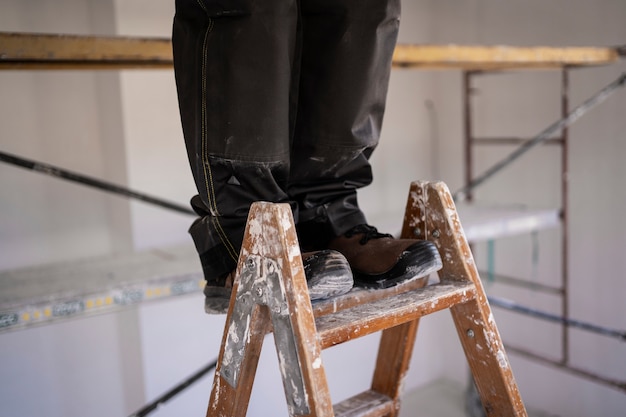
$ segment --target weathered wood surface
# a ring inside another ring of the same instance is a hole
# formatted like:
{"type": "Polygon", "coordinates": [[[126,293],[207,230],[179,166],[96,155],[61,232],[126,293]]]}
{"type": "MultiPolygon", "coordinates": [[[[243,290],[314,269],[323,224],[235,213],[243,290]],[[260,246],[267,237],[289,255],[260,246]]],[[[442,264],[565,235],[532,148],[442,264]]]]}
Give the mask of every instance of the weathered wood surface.
{"type": "Polygon", "coordinates": [[[418,224],[413,225],[411,219],[405,223],[408,228],[420,227],[425,237],[435,242],[443,258],[443,267],[439,274],[442,284],[453,282],[471,282],[477,295],[470,300],[451,306],[450,310],[469,365],[483,403],[487,416],[523,416],[527,415],[495,322],[476,268],[470,248],[465,236],[451,194],[444,183],[417,182],[412,184],[409,196],[409,204],[419,209],[414,218],[425,219],[425,227],[418,224]]]}
{"type": "MultiPolygon", "coordinates": [[[[171,40],[167,38],[129,37],[105,37],[53,34],[12,33],[0,33],[0,69],[108,69],[169,68],[173,66],[171,40]]],[[[618,48],[606,47],[551,47],[541,46],[523,47],[503,46],[447,45],[422,45],[398,44],[394,52],[393,66],[404,68],[482,70],[541,69],[561,68],[565,66],[584,66],[607,65],[618,61],[620,56],[618,48]]]]}
{"type": "Polygon", "coordinates": [[[419,319],[413,319],[413,320],[391,328],[383,330],[381,337],[371,388],[374,391],[386,395],[392,399],[392,412],[387,415],[390,417],[394,417],[398,415],[400,410],[402,390],[404,386],[404,380],[408,371],[418,330],[419,323],[419,319]]]}
{"type": "Polygon", "coordinates": [[[368,390],[347,399],[335,405],[334,408],[335,417],[367,417],[390,416],[394,411],[394,407],[392,399],[387,396],[373,390],[368,390]]]}
{"type": "Polygon", "coordinates": [[[313,310],[316,317],[320,317],[329,314],[341,311],[358,305],[370,303],[391,297],[405,292],[424,287],[426,280],[417,279],[392,287],[384,289],[366,289],[355,287],[346,294],[326,300],[320,300],[313,303],[313,310]]]}
{"type": "MultiPolygon", "coordinates": [[[[207,410],[207,417],[246,416],[250,397],[264,338],[267,333],[270,321],[267,308],[256,308],[251,315],[247,336],[245,350],[240,366],[237,386],[231,386],[223,375],[222,369],[225,361],[225,349],[228,332],[225,331],[214,377],[213,385],[207,410]]],[[[227,317],[227,324],[231,317],[232,309],[232,304],[227,317]]]]}
{"type": "Polygon", "coordinates": [[[413,287],[388,291],[384,297],[368,291],[354,291],[358,296],[349,301],[349,294],[339,301],[320,303],[315,314],[309,298],[299,249],[289,206],[257,203],[252,207],[238,269],[234,292],[227,318],[222,346],[207,416],[245,416],[263,337],[273,326],[275,339],[290,415],[314,416],[393,417],[399,413],[399,395],[410,360],[420,317],[446,308],[450,309],[469,364],[488,416],[527,416],[513,375],[449,191],[443,183],[416,182],[411,185],[403,229],[403,236],[416,236],[434,241],[442,255],[444,266],[439,274],[440,282],[423,288],[415,288],[423,283],[413,283],[413,287]],[[321,349],[381,330],[383,334],[371,389],[332,407],[321,356],[321,349]],[[274,270],[280,270],[280,282],[272,281],[274,270]],[[269,274],[260,272],[262,262],[267,262],[269,274]],[[287,359],[291,350],[296,352],[296,363],[287,359]],[[278,295],[279,304],[272,303],[269,293],[278,295]],[[234,367],[230,366],[236,355],[243,355],[234,367]],[[288,389],[302,384],[303,389],[288,389]]]}
{"type": "Polygon", "coordinates": [[[218,360],[212,392],[206,416],[245,416],[257,360],[256,355],[261,349],[263,338],[260,334],[269,331],[271,318],[275,332],[274,337],[290,415],[326,417],[333,415],[331,400],[321,356],[321,348],[317,334],[298,243],[290,207],[286,204],[254,203],[251,207],[240,257],[234,291],[226,321],[223,343],[218,360]],[[266,273],[248,274],[243,273],[247,261],[256,257],[274,260],[280,270],[278,283],[270,281],[266,273]],[[224,370],[235,355],[243,355],[245,363],[255,365],[249,370],[245,368],[245,378],[239,377],[237,386],[233,387],[226,380],[232,379],[230,375],[223,375],[224,370]],[[260,297],[266,305],[256,304],[249,315],[243,319],[233,320],[233,312],[250,297],[260,297]],[[257,280],[248,287],[254,294],[246,293],[240,290],[246,283],[239,282],[242,277],[257,280]],[[295,367],[284,359],[291,355],[290,348],[296,349],[296,362],[295,367]],[[279,304],[272,304],[272,294],[279,294],[285,297],[279,304]],[[234,351],[233,346],[239,343],[239,339],[246,341],[243,349],[234,351]],[[233,340],[233,334],[240,334],[237,326],[246,326],[243,335],[233,340]],[[304,392],[292,389],[302,383],[304,392]],[[250,338],[250,334],[259,336],[250,338]]]}
{"type": "Polygon", "coordinates": [[[468,301],[475,296],[471,283],[451,283],[449,284],[437,284],[403,293],[373,302],[361,305],[332,314],[320,317],[316,320],[317,330],[324,348],[338,344],[411,321],[432,313],[448,308],[455,304],[468,301]]]}
{"type": "MultiPolygon", "coordinates": [[[[419,326],[419,318],[415,318],[405,323],[383,330],[381,336],[371,388],[375,392],[383,394],[391,398],[392,409],[387,417],[397,417],[400,411],[401,397],[405,378],[408,371],[419,326]]],[[[405,238],[415,238],[415,230],[405,227],[417,213],[417,208],[409,205],[407,201],[403,225],[404,232],[400,237],[405,238]]],[[[421,219],[416,222],[420,223],[421,219]]]]}
{"type": "Polygon", "coordinates": [[[113,37],[86,36],[54,34],[0,33],[0,69],[35,69],[39,70],[58,69],[104,69],[171,68],[173,64],[171,40],[167,38],[113,37]]]}
{"type": "Polygon", "coordinates": [[[538,46],[524,47],[504,46],[444,45],[398,45],[393,55],[393,65],[397,67],[432,69],[492,70],[539,69],[546,69],[561,68],[567,66],[591,66],[611,64],[619,60],[618,48],[589,47],[554,47],[538,46]]]}

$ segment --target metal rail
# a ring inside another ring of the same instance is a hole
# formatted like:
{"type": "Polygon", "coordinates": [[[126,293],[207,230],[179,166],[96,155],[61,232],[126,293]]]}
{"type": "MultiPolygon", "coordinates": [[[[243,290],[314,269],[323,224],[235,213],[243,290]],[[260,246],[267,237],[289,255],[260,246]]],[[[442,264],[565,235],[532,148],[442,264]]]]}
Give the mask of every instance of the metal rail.
{"type": "Polygon", "coordinates": [[[562,361],[548,358],[523,348],[516,347],[505,343],[506,352],[512,352],[531,360],[562,370],[578,377],[584,378],[590,381],[610,387],[626,393],[626,381],[621,381],[605,377],[581,368],[570,364],[564,364],[562,361]]]}
{"type": "Polygon", "coordinates": [[[52,165],[20,157],[4,152],[0,151],[0,162],[4,162],[47,175],[63,179],[115,194],[135,199],[170,210],[185,214],[195,215],[195,212],[189,208],[169,201],[108,182],[71,171],[52,165]]]}
{"type": "Polygon", "coordinates": [[[576,121],[587,112],[604,101],[618,89],[626,84],[626,73],[623,74],[570,112],[565,116],[552,124],[533,138],[525,142],[509,155],[489,168],[482,174],[472,180],[453,194],[454,200],[463,200],[470,191],[472,191],[479,186],[516,160],[535,146],[551,138],[557,132],[569,126],[576,121]]]}
{"type": "Polygon", "coordinates": [[[216,367],[217,363],[217,359],[216,359],[205,366],[154,400],[130,415],[129,417],[144,417],[157,409],[162,405],[200,379],[216,367]]]}
{"type": "Polygon", "coordinates": [[[626,343],[626,331],[614,329],[562,316],[531,308],[517,303],[511,300],[495,297],[487,297],[491,305],[547,321],[563,324],[569,327],[573,327],[590,332],[617,339],[626,343]]]}

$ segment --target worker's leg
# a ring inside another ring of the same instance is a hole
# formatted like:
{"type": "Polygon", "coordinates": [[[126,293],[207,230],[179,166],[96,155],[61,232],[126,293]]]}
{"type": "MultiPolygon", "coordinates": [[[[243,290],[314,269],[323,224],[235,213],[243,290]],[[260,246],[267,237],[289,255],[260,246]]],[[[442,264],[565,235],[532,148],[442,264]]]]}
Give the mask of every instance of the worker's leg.
{"type": "MultiPolygon", "coordinates": [[[[207,309],[216,312],[223,310],[230,293],[230,285],[242,242],[245,224],[251,203],[256,201],[289,202],[285,190],[289,173],[291,132],[293,127],[293,83],[297,74],[298,9],[296,0],[249,0],[245,1],[177,0],[173,32],[174,64],[182,123],[188,155],[198,193],[191,201],[200,218],[191,226],[190,231],[200,256],[207,284],[207,309]]],[[[303,256],[307,277],[317,274],[309,283],[312,297],[322,297],[344,292],[352,288],[352,277],[346,260],[337,252],[326,251],[303,256]]]]}
{"type": "Polygon", "coordinates": [[[400,0],[301,0],[303,37],[301,67],[298,97],[298,108],[289,185],[289,196],[298,203],[300,214],[299,234],[302,244],[315,248],[327,247],[338,250],[346,256],[352,268],[356,284],[358,277],[361,284],[376,287],[386,287],[419,276],[423,276],[440,267],[441,262],[434,245],[428,242],[394,239],[365,224],[366,220],[357,203],[357,189],[372,183],[372,174],[368,159],[379,141],[391,68],[391,62],[399,28],[400,0]]]}
{"type": "Polygon", "coordinates": [[[200,217],[191,227],[190,231],[201,257],[206,276],[221,276],[233,270],[238,256],[250,203],[256,201],[286,202],[288,198],[284,191],[289,169],[289,114],[291,82],[291,63],[294,59],[297,12],[295,0],[266,1],[217,1],[177,0],[173,32],[174,62],[182,124],[189,158],[198,193],[191,203],[200,217]]]}
{"type": "Polygon", "coordinates": [[[327,219],[334,233],[340,235],[352,227],[366,221],[356,202],[356,190],[372,182],[372,174],[368,159],[378,142],[384,113],[392,56],[399,27],[400,7],[399,0],[302,0],[303,29],[302,64],[298,95],[298,109],[289,188],[289,195],[299,203],[302,222],[316,218],[327,219]]]}

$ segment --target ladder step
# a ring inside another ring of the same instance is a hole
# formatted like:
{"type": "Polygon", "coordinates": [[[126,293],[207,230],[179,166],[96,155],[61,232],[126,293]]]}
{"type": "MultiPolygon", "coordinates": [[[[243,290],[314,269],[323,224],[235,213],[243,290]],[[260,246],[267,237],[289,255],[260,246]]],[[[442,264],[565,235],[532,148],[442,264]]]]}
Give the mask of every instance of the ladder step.
{"type": "MultiPolygon", "coordinates": [[[[366,289],[357,287],[353,287],[348,293],[325,300],[319,300],[312,303],[313,310],[315,317],[318,317],[353,307],[357,305],[370,303],[378,300],[385,299],[398,294],[412,290],[425,287],[425,283],[423,279],[415,279],[395,286],[383,289],[366,289]]],[[[427,277],[424,279],[427,281],[427,277]]]]}
{"type": "Polygon", "coordinates": [[[394,402],[390,397],[372,390],[368,390],[347,399],[333,406],[335,417],[380,417],[390,415],[394,410],[394,402]]]}
{"type": "Polygon", "coordinates": [[[316,327],[320,337],[321,345],[323,349],[413,320],[440,310],[447,309],[454,305],[466,302],[476,298],[476,289],[472,282],[452,282],[440,283],[402,293],[366,304],[362,304],[320,317],[316,317],[316,327]]]}

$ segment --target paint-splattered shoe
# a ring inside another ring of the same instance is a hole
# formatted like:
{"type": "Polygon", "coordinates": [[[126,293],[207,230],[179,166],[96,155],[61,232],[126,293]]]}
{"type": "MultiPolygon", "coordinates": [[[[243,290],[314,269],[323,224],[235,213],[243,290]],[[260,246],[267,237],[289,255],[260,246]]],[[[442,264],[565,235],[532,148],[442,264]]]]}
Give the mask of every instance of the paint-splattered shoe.
{"type": "Polygon", "coordinates": [[[427,281],[428,275],[442,268],[442,260],[435,245],[431,241],[410,239],[397,239],[388,234],[379,233],[375,227],[364,224],[350,229],[347,233],[332,239],[328,245],[329,249],[337,250],[345,256],[349,263],[353,273],[355,286],[370,288],[388,288],[410,280],[421,279],[427,281]]]}
{"type": "MultiPolygon", "coordinates": [[[[311,301],[326,299],[347,293],[353,286],[353,279],[349,263],[341,253],[333,250],[323,250],[303,253],[302,254],[303,265],[311,301]]],[[[209,314],[225,314],[228,310],[233,284],[235,272],[234,271],[224,276],[207,283],[204,289],[205,299],[205,311],[209,314]]]]}

